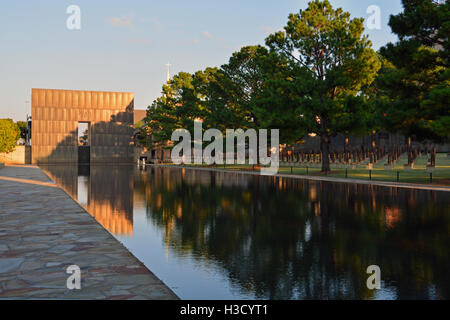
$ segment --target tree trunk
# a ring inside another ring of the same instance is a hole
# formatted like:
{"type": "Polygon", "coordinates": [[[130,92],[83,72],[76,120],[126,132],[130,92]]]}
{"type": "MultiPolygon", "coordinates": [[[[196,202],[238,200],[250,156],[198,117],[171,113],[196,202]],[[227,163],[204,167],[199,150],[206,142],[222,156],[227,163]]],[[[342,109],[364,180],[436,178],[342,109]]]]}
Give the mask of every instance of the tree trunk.
{"type": "Polygon", "coordinates": [[[437,150],[436,145],[433,145],[433,148],[431,154],[431,166],[434,167],[435,167],[436,163],[436,152],[437,150]]]}
{"type": "Polygon", "coordinates": [[[408,165],[410,165],[411,166],[413,162],[412,152],[411,147],[411,137],[408,137],[407,144],[407,149],[408,161],[408,165]]]}
{"type": "Polygon", "coordinates": [[[320,144],[322,156],[322,168],[321,172],[325,173],[330,172],[329,150],[329,145],[330,143],[328,135],[322,135],[321,138],[321,142],[320,144]]]}

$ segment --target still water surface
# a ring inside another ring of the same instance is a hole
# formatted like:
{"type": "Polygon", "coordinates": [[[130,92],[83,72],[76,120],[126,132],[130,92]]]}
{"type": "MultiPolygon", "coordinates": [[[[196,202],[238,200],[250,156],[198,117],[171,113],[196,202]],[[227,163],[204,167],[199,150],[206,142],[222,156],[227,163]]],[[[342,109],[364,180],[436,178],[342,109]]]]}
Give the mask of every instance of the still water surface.
{"type": "Polygon", "coordinates": [[[450,193],[290,179],[172,168],[140,168],[133,166],[43,166],[48,175],[77,201],[182,299],[450,299],[450,193]],[[382,289],[377,291],[368,290],[366,269],[370,265],[377,265],[381,267],[382,289]]]}

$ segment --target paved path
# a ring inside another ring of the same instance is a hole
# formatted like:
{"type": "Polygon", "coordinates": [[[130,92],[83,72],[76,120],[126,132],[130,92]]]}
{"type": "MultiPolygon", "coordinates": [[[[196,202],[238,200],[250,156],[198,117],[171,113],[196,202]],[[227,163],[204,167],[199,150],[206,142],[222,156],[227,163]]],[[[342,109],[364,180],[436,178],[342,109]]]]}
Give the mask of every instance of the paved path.
{"type": "Polygon", "coordinates": [[[177,299],[176,295],[154,275],[121,244],[60,188],[55,185],[39,168],[31,166],[8,166],[0,169],[0,299],[177,299]],[[66,270],[69,265],[78,265],[81,270],[81,290],[68,290],[66,284],[69,275],[66,270]]]}
{"type": "MultiPolygon", "coordinates": [[[[277,174],[274,176],[278,177],[300,179],[316,181],[324,181],[340,183],[362,184],[367,185],[375,185],[379,186],[392,187],[413,189],[450,192],[450,187],[446,186],[421,184],[395,182],[381,181],[369,180],[351,179],[341,178],[322,176],[309,176],[290,174],[277,174]]],[[[194,170],[213,171],[239,174],[260,175],[260,171],[233,170],[227,169],[211,168],[207,168],[187,166],[170,165],[156,164],[148,164],[148,166],[159,167],[178,168],[182,168],[194,170]]]]}

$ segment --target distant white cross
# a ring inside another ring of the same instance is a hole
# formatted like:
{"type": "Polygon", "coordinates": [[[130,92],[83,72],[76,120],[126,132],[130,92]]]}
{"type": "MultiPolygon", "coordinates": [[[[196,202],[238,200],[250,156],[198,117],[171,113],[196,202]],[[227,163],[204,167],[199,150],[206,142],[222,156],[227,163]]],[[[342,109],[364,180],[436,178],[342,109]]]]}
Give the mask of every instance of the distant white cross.
{"type": "Polygon", "coordinates": [[[170,67],[172,66],[169,62],[167,65],[166,63],[167,69],[167,82],[171,81],[170,80],[170,67]]]}

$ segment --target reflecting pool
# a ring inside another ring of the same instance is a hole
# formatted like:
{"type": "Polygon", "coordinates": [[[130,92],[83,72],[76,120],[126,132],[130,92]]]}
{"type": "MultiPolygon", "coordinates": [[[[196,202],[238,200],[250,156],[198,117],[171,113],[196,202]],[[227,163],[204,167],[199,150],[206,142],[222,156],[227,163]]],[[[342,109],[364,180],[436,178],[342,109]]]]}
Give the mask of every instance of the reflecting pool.
{"type": "Polygon", "coordinates": [[[450,193],[363,185],[345,184],[186,169],[125,166],[40,166],[48,175],[79,203],[182,299],[450,299],[450,193]],[[366,271],[369,265],[378,265],[381,269],[381,290],[368,290],[366,283],[369,276],[366,271]]]}

